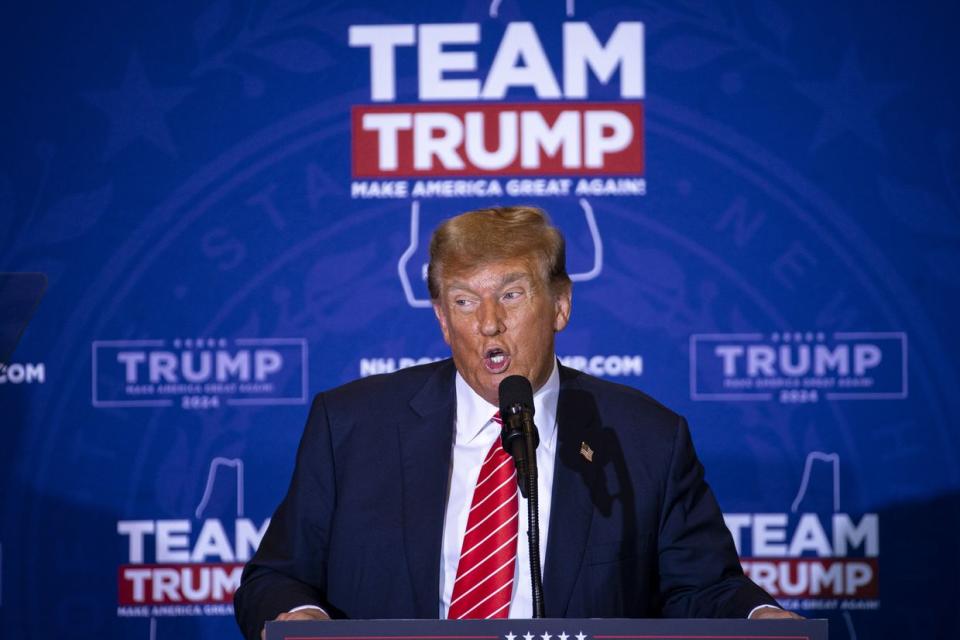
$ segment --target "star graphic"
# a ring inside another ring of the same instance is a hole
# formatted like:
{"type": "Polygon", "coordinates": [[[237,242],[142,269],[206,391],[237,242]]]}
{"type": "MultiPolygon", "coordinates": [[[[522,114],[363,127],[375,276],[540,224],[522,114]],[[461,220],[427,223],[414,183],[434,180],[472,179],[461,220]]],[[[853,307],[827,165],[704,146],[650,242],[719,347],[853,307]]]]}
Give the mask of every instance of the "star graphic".
{"type": "Polygon", "coordinates": [[[192,90],[187,88],[154,88],[148,79],[138,56],[134,54],[128,62],[121,86],[111,90],[87,91],[83,95],[86,100],[105,114],[109,120],[109,132],[103,159],[109,159],[136,141],[142,138],[168,154],[175,157],[176,149],[165,120],[166,114],[178,105],[192,90]]]}
{"type": "Polygon", "coordinates": [[[585,640],[587,637],[582,631],[580,632],[574,636],[578,640],[585,640]]]}
{"type": "Polygon", "coordinates": [[[543,640],[551,640],[552,636],[549,632],[545,632],[539,637],[543,640]]]}
{"type": "Polygon", "coordinates": [[[559,640],[566,640],[570,637],[565,632],[562,632],[557,636],[559,640]]]}
{"type": "Polygon", "coordinates": [[[876,114],[901,90],[898,85],[868,82],[863,76],[855,50],[851,49],[845,55],[835,79],[831,82],[806,82],[797,84],[797,90],[822,110],[822,114],[810,146],[811,152],[849,131],[868,144],[884,152],[883,133],[876,114]]]}
{"type": "Polygon", "coordinates": [[[535,636],[528,631],[527,633],[523,635],[523,638],[526,640],[533,640],[533,639],[535,636]]]}
{"type": "Polygon", "coordinates": [[[514,640],[517,636],[510,631],[504,636],[506,640],[514,640]]]}

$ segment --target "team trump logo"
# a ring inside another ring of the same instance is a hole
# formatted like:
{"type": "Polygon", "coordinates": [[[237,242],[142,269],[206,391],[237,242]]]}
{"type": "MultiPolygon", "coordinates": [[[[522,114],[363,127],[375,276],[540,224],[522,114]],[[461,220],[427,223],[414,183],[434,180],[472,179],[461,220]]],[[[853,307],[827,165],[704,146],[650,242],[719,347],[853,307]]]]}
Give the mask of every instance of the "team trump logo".
{"type": "Polygon", "coordinates": [[[853,608],[866,609],[879,607],[879,520],[877,514],[867,514],[857,517],[841,512],[826,517],[813,513],[794,514],[780,513],[724,514],[724,520],[733,537],[745,574],[753,581],[790,608],[813,609],[853,608]]]}
{"type": "Polygon", "coordinates": [[[841,458],[836,452],[811,451],[807,455],[797,492],[788,512],[724,513],[725,523],[731,534],[746,575],[789,609],[814,610],[874,610],[880,607],[879,592],[880,521],[878,513],[853,514],[841,509],[841,458]]]}
{"type": "Polygon", "coordinates": [[[600,38],[587,22],[565,22],[548,40],[560,40],[560,55],[549,55],[533,22],[511,22],[499,35],[491,33],[497,27],[472,23],[444,24],[353,25],[349,29],[349,45],[368,53],[370,73],[370,97],[373,103],[352,108],[352,170],[354,178],[527,175],[640,175],[643,171],[644,28],[641,22],[619,22],[606,38],[600,38]],[[400,68],[414,61],[417,104],[397,104],[400,68]],[[503,103],[513,89],[536,101],[503,103]],[[591,101],[590,90],[598,85],[606,90],[607,101],[591,101]],[[487,66],[480,63],[493,44],[492,60],[487,66]]]}
{"type": "Polygon", "coordinates": [[[184,409],[209,409],[227,405],[256,405],[303,404],[307,398],[307,341],[301,338],[235,339],[198,338],[194,339],[97,341],[92,344],[92,404],[96,407],[164,407],[178,404],[184,409]]]}
{"type": "Polygon", "coordinates": [[[126,539],[128,562],[118,568],[118,612],[120,616],[155,615],[232,615],[232,597],[239,585],[243,567],[257,548],[269,522],[265,520],[259,527],[248,518],[239,518],[231,523],[209,518],[198,523],[186,519],[162,520],[124,520],[117,523],[117,533],[126,539]],[[227,609],[210,605],[226,605],[227,609]]]}
{"type": "Polygon", "coordinates": [[[807,403],[821,400],[869,399],[902,399],[907,397],[907,335],[900,332],[839,332],[831,334],[820,332],[782,332],[770,334],[695,334],[690,337],[690,390],[692,400],[756,401],[776,399],[785,403],[807,403]]]}
{"type": "Polygon", "coordinates": [[[211,460],[202,498],[190,518],[162,519],[127,519],[118,521],[116,530],[123,543],[126,561],[118,567],[118,617],[150,617],[217,616],[233,614],[233,594],[239,588],[243,567],[259,546],[269,524],[269,518],[257,521],[244,516],[244,465],[241,459],[216,457],[211,460]],[[227,516],[214,517],[213,513],[232,512],[227,516]]]}

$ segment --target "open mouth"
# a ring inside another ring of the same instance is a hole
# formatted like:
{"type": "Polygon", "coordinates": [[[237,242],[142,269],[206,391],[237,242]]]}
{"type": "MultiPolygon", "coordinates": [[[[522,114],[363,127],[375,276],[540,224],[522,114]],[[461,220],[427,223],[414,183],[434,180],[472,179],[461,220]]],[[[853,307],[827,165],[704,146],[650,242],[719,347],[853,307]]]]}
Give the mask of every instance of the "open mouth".
{"type": "Polygon", "coordinates": [[[492,373],[500,373],[504,371],[509,367],[510,361],[509,355],[502,348],[493,348],[486,351],[483,360],[484,365],[487,370],[492,373]]]}

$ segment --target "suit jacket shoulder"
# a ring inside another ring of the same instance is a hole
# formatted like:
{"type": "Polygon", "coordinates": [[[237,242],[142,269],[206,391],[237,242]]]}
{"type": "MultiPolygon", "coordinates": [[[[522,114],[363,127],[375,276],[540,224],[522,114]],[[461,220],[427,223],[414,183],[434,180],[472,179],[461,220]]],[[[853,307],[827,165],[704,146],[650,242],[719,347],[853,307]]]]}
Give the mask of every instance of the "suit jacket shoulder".
{"type": "MultiPolygon", "coordinates": [[[[639,418],[646,427],[665,430],[664,434],[670,437],[677,424],[681,420],[681,416],[644,392],[636,388],[602,379],[577,370],[560,366],[561,388],[571,390],[579,389],[589,394],[595,399],[595,404],[601,416],[615,423],[639,418]]],[[[637,422],[630,422],[631,428],[636,426],[637,422]]]]}
{"type": "Polygon", "coordinates": [[[558,446],[550,536],[546,570],[555,586],[553,595],[564,607],[553,615],[592,617],[745,617],[754,606],[775,602],[743,576],[731,537],[724,524],[721,511],[706,481],[684,418],[641,391],[563,367],[561,371],[558,446]],[[550,564],[560,555],[567,564],[575,556],[580,568],[574,583],[559,566],[550,564]],[[562,535],[554,537],[554,525],[562,527],[562,535]],[[576,555],[581,547],[587,552],[576,555]]]}
{"type": "Polygon", "coordinates": [[[406,368],[394,372],[374,375],[358,379],[318,394],[323,397],[329,411],[365,415],[369,413],[384,412],[413,403],[426,402],[443,399],[444,392],[453,393],[456,370],[450,358],[438,361],[406,368]],[[438,388],[433,390],[431,383],[435,384],[438,388]],[[420,399],[421,391],[426,395],[420,399]]]}
{"type": "Polygon", "coordinates": [[[248,563],[235,597],[236,616],[247,638],[257,639],[265,621],[298,605],[317,604],[334,617],[383,618],[435,617],[437,612],[439,559],[441,527],[423,527],[423,522],[442,522],[453,421],[455,370],[451,361],[445,360],[392,373],[364,378],[316,395],[302,436],[288,493],[277,509],[253,559],[248,563]]]}
{"type": "Polygon", "coordinates": [[[424,416],[454,401],[454,378],[456,371],[451,358],[415,366],[384,374],[379,374],[355,380],[318,394],[314,401],[323,403],[335,447],[360,424],[392,424],[402,415],[424,416]]]}

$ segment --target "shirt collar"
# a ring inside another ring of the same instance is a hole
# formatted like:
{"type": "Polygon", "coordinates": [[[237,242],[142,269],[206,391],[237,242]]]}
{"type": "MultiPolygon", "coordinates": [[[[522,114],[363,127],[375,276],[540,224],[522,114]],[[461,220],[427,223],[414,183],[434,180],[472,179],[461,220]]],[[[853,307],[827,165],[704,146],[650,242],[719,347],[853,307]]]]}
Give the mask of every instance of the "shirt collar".
{"type": "MultiPolygon", "coordinates": [[[[455,378],[457,413],[456,435],[455,440],[457,444],[465,444],[475,439],[491,422],[492,417],[500,409],[485,400],[472,389],[458,371],[455,378]]],[[[555,358],[553,369],[546,383],[534,393],[534,422],[537,427],[541,442],[552,442],[556,426],[557,410],[560,386],[559,371],[555,358]]]]}

